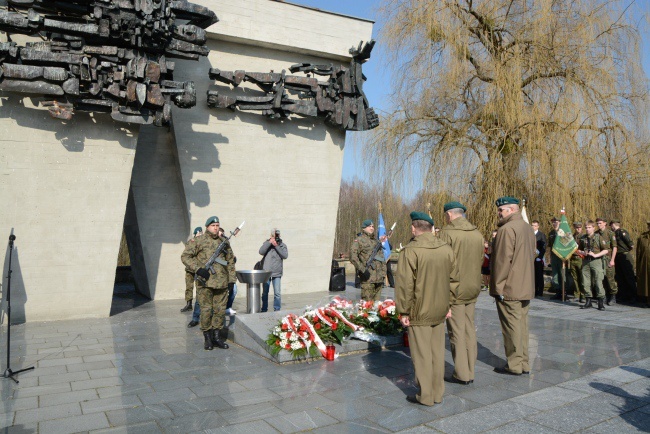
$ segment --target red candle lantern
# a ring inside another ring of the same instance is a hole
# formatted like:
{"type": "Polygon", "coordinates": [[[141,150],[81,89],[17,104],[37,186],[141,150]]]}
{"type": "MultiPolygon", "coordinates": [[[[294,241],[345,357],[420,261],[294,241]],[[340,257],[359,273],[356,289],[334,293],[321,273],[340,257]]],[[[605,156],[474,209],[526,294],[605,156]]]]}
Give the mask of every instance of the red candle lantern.
{"type": "Polygon", "coordinates": [[[325,356],[326,360],[331,361],[333,361],[335,358],[335,347],[333,344],[330,344],[326,345],[326,352],[325,356]]]}

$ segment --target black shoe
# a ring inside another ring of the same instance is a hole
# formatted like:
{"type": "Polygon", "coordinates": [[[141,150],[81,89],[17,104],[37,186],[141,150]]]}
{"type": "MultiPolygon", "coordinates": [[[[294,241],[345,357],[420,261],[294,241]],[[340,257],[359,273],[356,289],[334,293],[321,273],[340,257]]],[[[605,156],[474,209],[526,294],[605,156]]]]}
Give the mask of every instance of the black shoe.
{"type": "Polygon", "coordinates": [[[581,295],[579,299],[579,303],[584,303],[585,301],[583,296],[581,295]]]}
{"type": "Polygon", "coordinates": [[[584,305],[580,307],[582,308],[580,309],[585,309],[593,307],[592,306],[592,298],[588,297],[586,297],[586,301],[584,305]]]}
{"type": "Polygon", "coordinates": [[[209,330],[205,331],[203,331],[204,339],[204,349],[207,350],[213,350],[213,345],[211,337],[211,331],[209,330]]]}
{"type": "Polygon", "coordinates": [[[514,372],[505,367],[496,367],[495,369],[494,367],[494,372],[502,374],[506,374],[515,376],[519,376],[523,374],[515,372],[514,372]]]}
{"type": "Polygon", "coordinates": [[[610,295],[612,296],[608,296],[607,299],[606,303],[608,306],[615,305],[617,301],[616,300],[616,295],[610,295]]]}
{"type": "Polygon", "coordinates": [[[193,309],[192,306],[192,300],[188,300],[190,301],[187,301],[186,306],[183,307],[180,311],[180,312],[184,312],[191,311],[193,309]]]}
{"type": "Polygon", "coordinates": [[[452,383],[460,384],[464,385],[468,385],[474,382],[473,381],[473,380],[464,381],[459,379],[452,375],[451,377],[447,378],[444,379],[444,381],[452,383]]]}
{"type": "Polygon", "coordinates": [[[529,375],[530,373],[530,371],[522,370],[522,374],[525,375],[529,375]]]}
{"type": "Polygon", "coordinates": [[[551,297],[550,296],[550,300],[562,300],[562,296],[561,293],[559,293],[555,295],[551,297]]]}
{"type": "Polygon", "coordinates": [[[222,340],[220,336],[220,329],[213,329],[212,332],[212,339],[213,345],[219,348],[224,349],[228,349],[229,345],[222,340]]]}
{"type": "Polygon", "coordinates": [[[407,395],[406,398],[407,401],[416,404],[423,405],[425,405],[418,401],[415,395],[407,395]]]}
{"type": "Polygon", "coordinates": [[[198,322],[193,320],[189,322],[187,326],[188,328],[192,328],[198,325],[200,323],[198,322]]]}
{"type": "Polygon", "coordinates": [[[604,302],[603,298],[599,298],[598,301],[598,310],[605,310],[604,303],[604,302]]]}

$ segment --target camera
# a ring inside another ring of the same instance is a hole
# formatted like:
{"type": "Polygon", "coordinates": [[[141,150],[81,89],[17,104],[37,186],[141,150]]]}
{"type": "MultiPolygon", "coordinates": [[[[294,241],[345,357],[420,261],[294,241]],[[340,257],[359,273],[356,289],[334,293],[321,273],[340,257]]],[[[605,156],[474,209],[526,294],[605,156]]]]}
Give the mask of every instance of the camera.
{"type": "Polygon", "coordinates": [[[584,251],[585,253],[589,253],[593,251],[592,242],[592,240],[587,237],[584,241],[584,251]]]}
{"type": "Polygon", "coordinates": [[[274,234],[276,243],[279,244],[283,243],[282,242],[282,239],[280,237],[280,232],[279,230],[275,230],[274,234]]]}

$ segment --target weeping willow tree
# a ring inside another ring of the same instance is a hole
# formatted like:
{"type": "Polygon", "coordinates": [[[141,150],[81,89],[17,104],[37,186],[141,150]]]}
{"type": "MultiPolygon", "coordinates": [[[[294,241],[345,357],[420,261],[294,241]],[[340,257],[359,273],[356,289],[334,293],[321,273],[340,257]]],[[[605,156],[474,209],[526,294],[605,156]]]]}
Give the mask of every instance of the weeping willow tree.
{"type": "Polygon", "coordinates": [[[385,0],[381,10],[386,21],[380,39],[394,66],[391,110],[384,115],[369,148],[373,167],[379,166],[398,183],[413,182],[426,192],[461,199],[471,206],[471,217],[486,234],[496,222],[494,200],[502,194],[528,198],[530,217],[545,222],[565,205],[569,219],[578,220],[599,216],[620,218],[628,229],[643,229],[650,214],[650,179],[648,117],[648,81],[641,66],[639,31],[630,20],[636,5],[614,1],[590,0],[435,0],[385,0]]]}

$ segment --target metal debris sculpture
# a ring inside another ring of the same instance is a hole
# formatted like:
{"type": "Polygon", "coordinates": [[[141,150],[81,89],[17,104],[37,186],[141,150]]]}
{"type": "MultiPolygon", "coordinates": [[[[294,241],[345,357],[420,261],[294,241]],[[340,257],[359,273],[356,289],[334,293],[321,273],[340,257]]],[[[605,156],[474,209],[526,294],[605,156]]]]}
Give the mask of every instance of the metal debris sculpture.
{"type": "Polygon", "coordinates": [[[242,70],[230,71],[222,71],[210,68],[209,75],[211,79],[237,87],[243,82],[249,82],[258,86],[266,95],[262,96],[235,96],[219,95],[218,91],[208,91],[208,105],[213,108],[224,108],[257,111],[272,118],[286,118],[292,115],[324,117],[328,122],[346,130],[361,131],[372,129],[379,125],[378,117],[369,104],[363,90],[363,83],[366,79],[362,72],[362,65],[368,59],[376,41],[372,40],[365,44],[361,42],[357,48],[349,49],[353,57],[349,67],[305,63],[293,65],[289,68],[291,73],[302,72],[307,76],[286,75],[284,70],[280,73],[248,73],[242,70]],[[326,82],[320,81],[311,75],[330,76],[326,82]]]}
{"type": "Polygon", "coordinates": [[[52,99],[42,102],[53,117],[66,120],[72,119],[73,110],[110,112],[113,119],[126,123],[165,125],[171,120],[171,102],[182,109],[196,105],[196,94],[193,81],[179,82],[173,80],[174,62],[167,59],[176,58],[196,60],[210,52],[206,46],[206,28],[219,20],[208,8],[181,0],[10,0],[7,7],[0,11],[0,30],[8,33],[8,42],[0,43],[0,90],[4,91],[44,95],[52,99]],[[11,33],[40,36],[44,41],[31,42],[22,47],[11,41],[11,33]],[[177,24],[178,19],[187,20],[187,24],[177,24]]]}

